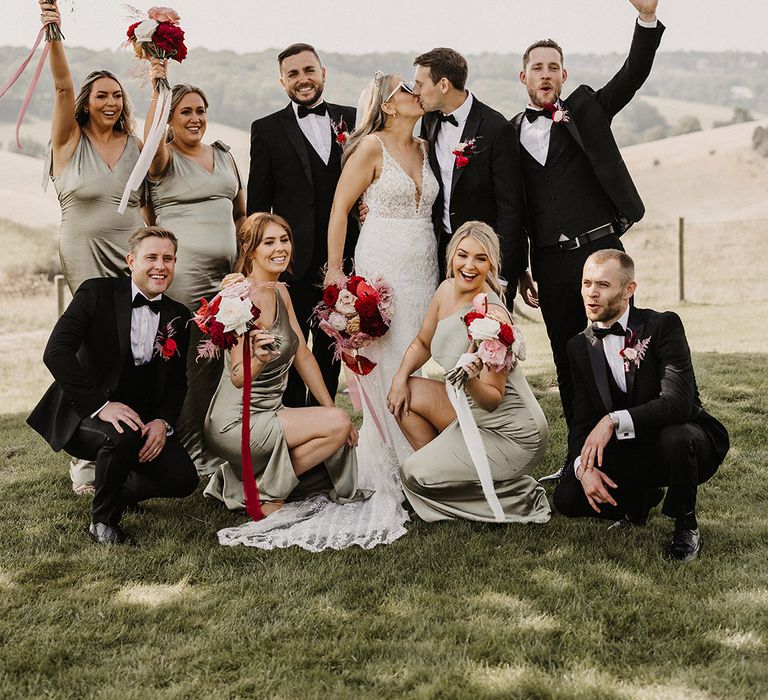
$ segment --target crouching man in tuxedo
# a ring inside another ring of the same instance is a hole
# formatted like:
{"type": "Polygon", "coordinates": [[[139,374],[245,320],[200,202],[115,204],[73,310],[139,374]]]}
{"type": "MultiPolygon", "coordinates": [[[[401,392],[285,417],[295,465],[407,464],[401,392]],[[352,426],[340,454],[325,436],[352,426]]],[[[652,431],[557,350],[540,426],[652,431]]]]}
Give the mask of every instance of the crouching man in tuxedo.
{"type": "Polygon", "coordinates": [[[64,449],[72,456],[96,461],[96,480],[89,533],[98,543],[111,544],[131,542],[119,525],[125,507],[153,497],[188,497],[199,483],[194,465],[172,430],[187,391],[186,362],[189,334],[187,323],[191,315],[185,306],[163,295],[173,280],[178,242],[173,233],[159,227],[143,227],[130,236],[127,262],[131,271],[131,279],[99,278],[86,280],[75,292],[74,298],[55,326],[46,347],[43,358],[55,381],[26,421],[57,451],[64,449]]]}
{"type": "Polygon", "coordinates": [[[589,256],[584,265],[581,290],[587,317],[593,324],[569,341],[567,349],[574,386],[573,418],[569,428],[569,465],[553,495],[556,510],[569,517],[592,516],[616,521],[611,528],[645,524],[649,511],[664,497],[662,487],[668,487],[662,512],[675,520],[674,534],[666,553],[669,558],[685,561],[697,557],[702,543],[695,512],[698,485],[712,477],[729,449],[728,433],[722,424],[702,408],[683,325],[677,314],[630,307],[629,302],[635,291],[634,263],[626,253],[616,250],[600,250],[589,256]]]}

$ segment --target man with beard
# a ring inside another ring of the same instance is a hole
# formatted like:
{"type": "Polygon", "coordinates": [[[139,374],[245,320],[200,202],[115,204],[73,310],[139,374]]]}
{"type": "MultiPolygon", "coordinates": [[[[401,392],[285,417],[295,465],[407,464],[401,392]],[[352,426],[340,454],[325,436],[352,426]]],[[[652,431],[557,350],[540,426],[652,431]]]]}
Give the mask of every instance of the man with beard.
{"type": "MultiPolygon", "coordinates": [[[[327,230],[333,197],[341,169],[342,146],[347,132],[354,128],[355,108],[327,103],[322,98],[327,74],[314,48],[310,44],[296,43],[285,48],[278,56],[280,83],[291,101],[285,108],[253,122],[251,129],[250,169],[247,193],[247,213],[272,212],[285,218],[291,226],[294,239],[293,261],[286,279],[291,297],[302,331],[308,336],[312,308],[321,299],[322,267],[327,259],[327,230]]],[[[316,328],[312,330],[313,352],[331,396],[335,396],[338,384],[339,365],[334,363],[328,337],[316,328]]],[[[292,369],[284,399],[285,406],[300,407],[315,403],[295,369],[292,369]]],[[[357,224],[349,218],[344,257],[353,250],[357,235],[357,224]]]]}
{"type": "MultiPolygon", "coordinates": [[[[623,249],[619,237],[644,214],[644,206],[627,170],[611,131],[611,120],[631,99],[649,75],[664,27],[656,18],[657,0],[629,0],[639,13],[628,58],[615,76],[598,91],[582,84],[563,100],[560,95],[567,77],[561,46],[550,39],[535,42],[525,51],[520,79],[527,89],[530,101],[527,109],[511,120],[518,133],[528,212],[528,232],[531,243],[531,264],[538,291],[528,271],[519,277],[520,294],[530,306],[540,306],[550,340],[565,418],[571,423],[573,394],[566,352],[567,341],[586,326],[586,318],[579,294],[580,279],[584,261],[595,250],[608,248],[623,249]]],[[[559,478],[561,471],[541,480],[559,478]]]]}
{"type": "Polygon", "coordinates": [[[729,449],[728,433],[722,424],[702,408],[683,324],[677,314],[629,306],[636,287],[633,260],[623,251],[607,249],[590,254],[584,266],[581,290],[585,312],[592,325],[568,341],[567,350],[574,390],[573,414],[569,427],[569,463],[554,493],[554,504],[559,512],[569,517],[590,516],[614,520],[613,529],[645,524],[650,510],[663,498],[662,486],[668,487],[662,512],[675,520],[675,529],[666,557],[683,562],[697,557],[702,543],[695,512],[698,485],[713,476],[729,449]]]}
{"type": "Polygon", "coordinates": [[[507,302],[511,310],[514,298],[516,281],[527,267],[527,245],[523,225],[524,200],[519,164],[519,148],[514,130],[503,115],[480,101],[465,86],[468,74],[467,62],[462,55],[450,48],[436,48],[415,58],[414,94],[418,95],[423,108],[427,113],[422,120],[421,137],[428,141],[430,164],[441,188],[433,209],[433,220],[438,241],[438,252],[441,276],[445,277],[445,253],[447,243],[456,229],[467,221],[480,220],[491,226],[499,237],[502,257],[500,275],[511,282],[507,302]]]}

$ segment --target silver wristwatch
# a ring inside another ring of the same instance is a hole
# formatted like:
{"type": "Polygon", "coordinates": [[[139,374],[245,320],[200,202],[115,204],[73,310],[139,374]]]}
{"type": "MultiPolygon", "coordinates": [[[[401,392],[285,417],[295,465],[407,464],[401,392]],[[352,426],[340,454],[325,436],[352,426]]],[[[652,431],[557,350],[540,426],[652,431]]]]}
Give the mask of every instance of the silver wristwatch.
{"type": "Polygon", "coordinates": [[[615,431],[617,431],[619,427],[620,423],[619,417],[618,417],[617,413],[613,412],[609,412],[608,416],[612,423],[615,431]]]}
{"type": "Polygon", "coordinates": [[[167,437],[171,436],[174,432],[174,430],[172,426],[165,420],[164,419],[160,419],[163,423],[165,427],[166,433],[166,437],[167,437]]]}

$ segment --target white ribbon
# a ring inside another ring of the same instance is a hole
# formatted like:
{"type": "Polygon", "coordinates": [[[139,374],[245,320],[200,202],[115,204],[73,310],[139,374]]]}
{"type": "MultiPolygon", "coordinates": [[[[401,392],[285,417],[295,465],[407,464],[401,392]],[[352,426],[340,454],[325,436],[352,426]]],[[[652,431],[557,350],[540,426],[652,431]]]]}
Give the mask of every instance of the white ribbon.
{"type": "Polygon", "coordinates": [[[122,214],[126,211],[127,205],[132,192],[138,189],[144,180],[160,143],[165,133],[165,126],[168,120],[171,104],[171,91],[161,83],[159,87],[159,95],[158,106],[155,112],[152,123],[142,150],[134,168],[129,177],[117,211],[122,214]]]}
{"type": "Polygon", "coordinates": [[[448,397],[455,410],[461,431],[465,442],[479,478],[484,496],[497,522],[504,522],[506,518],[502,506],[496,493],[486,451],[478,428],[472,415],[468,401],[464,392],[457,389],[447,380],[445,384],[448,397]]]}

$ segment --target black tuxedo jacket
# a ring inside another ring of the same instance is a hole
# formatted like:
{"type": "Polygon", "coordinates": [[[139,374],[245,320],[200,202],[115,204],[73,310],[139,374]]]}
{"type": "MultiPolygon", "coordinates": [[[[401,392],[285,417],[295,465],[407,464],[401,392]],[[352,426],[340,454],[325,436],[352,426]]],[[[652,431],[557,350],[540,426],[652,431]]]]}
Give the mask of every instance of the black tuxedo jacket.
{"type": "MultiPolygon", "coordinates": [[[[123,368],[132,355],[130,333],[132,306],[130,278],[95,278],[84,281],[76,292],[72,301],[54,327],[44,352],[44,362],[54,378],[54,382],[27,419],[27,423],[44,437],[55,451],[61,450],[72,437],[80,422],[102,407],[119,386],[123,368]]],[[[171,322],[178,352],[167,360],[159,359],[155,361],[157,372],[152,383],[153,394],[150,403],[154,410],[146,419],[162,419],[173,425],[176,421],[187,391],[186,364],[189,336],[190,313],[186,307],[164,295],[165,304],[160,314],[159,330],[171,322]]]]}
{"type": "MultiPolygon", "coordinates": [[[[588,158],[599,182],[617,210],[617,218],[614,224],[619,236],[644,215],[644,206],[627,169],[611,131],[611,121],[616,114],[626,106],[648,77],[665,27],[659,21],[656,28],[645,28],[636,23],[629,55],[620,69],[603,88],[596,91],[587,85],[581,85],[562,101],[564,109],[568,111],[571,120],[564,125],[588,158]]],[[[513,117],[512,122],[516,129],[518,144],[524,111],[513,117]]]]}
{"type": "MultiPolygon", "coordinates": [[[[671,424],[698,423],[708,435],[721,462],[728,450],[728,435],[723,425],[703,409],[696,382],[689,348],[682,323],[678,315],[672,312],[658,312],[648,309],[631,308],[627,326],[642,340],[650,339],[645,355],[637,368],[631,363],[627,378],[628,410],[634,424],[636,440],[651,442],[662,428],[671,424]]],[[[569,430],[569,456],[572,461],[578,456],[587,437],[599,420],[614,409],[609,386],[609,368],[601,341],[595,337],[591,325],[570,340],[567,347],[575,395],[573,409],[573,417],[569,430]]]]}
{"type": "MultiPolygon", "coordinates": [[[[247,211],[249,215],[255,212],[272,212],[285,218],[291,226],[294,242],[292,269],[289,279],[299,279],[317,272],[309,269],[313,261],[327,260],[327,225],[316,231],[313,182],[308,147],[290,102],[285,108],[253,122],[251,128],[250,168],[247,192],[247,211]]],[[[326,103],[330,118],[337,123],[343,118],[350,132],[354,129],[356,110],[350,107],[326,103]]],[[[357,235],[357,223],[350,216],[345,245],[345,257],[353,250],[357,235]]],[[[340,148],[332,136],[332,149],[340,148]]]]}
{"type": "Polygon", "coordinates": [[[478,152],[470,158],[469,164],[462,168],[454,168],[450,193],[443,192],[440,168],[436,155],[435,143],[440,123],[435,113],[428,113],[422,118],[421,136],[428,140],[431,166],[440,186],[440,193],[433,207],[433,221],[438,239],[444,234],[443,217],[445,196],[449,197],[452,232],[468,220],[480,220],[490,225],[500,237],[502,262],[501,275],[510,282],[510,290],[514,292],[517,276],[527,268],[527,242],[524,225],[524,195],[520,161],[519,140],[503,115],[481,102],[473,94],[473,103],[464,126],[461,142],[478,137],[478,152]]]}

